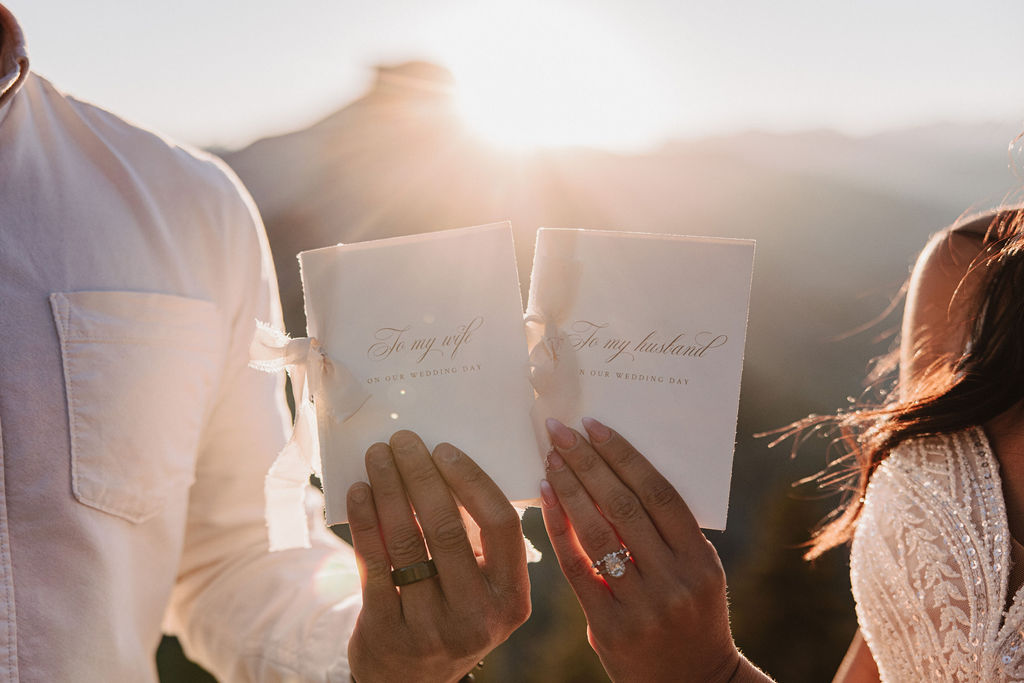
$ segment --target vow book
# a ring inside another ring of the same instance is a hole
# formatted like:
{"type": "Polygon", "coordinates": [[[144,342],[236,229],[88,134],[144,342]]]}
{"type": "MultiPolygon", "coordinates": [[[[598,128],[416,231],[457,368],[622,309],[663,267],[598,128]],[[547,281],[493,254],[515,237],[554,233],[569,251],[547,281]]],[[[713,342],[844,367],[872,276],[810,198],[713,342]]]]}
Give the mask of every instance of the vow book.
{"type": "Polygon", "coordinates": [[[333,363],[343,365],[369,396],[349,418],[338,414],[327,404],[316,409],[328,525],[346,521],[346,491],[354,482],[366,480],[363,455],[369,446],[404,428],[416,432],[431,449],[441,442],[451,442],[478,462],[512,501],[534,500],[543,471],[542,460],[537,456],[530,415],[533,396],[528,369],[520,289],[509,223],[497,224],[330,247],[299,254],[309,337],[317,340],[333,363]]]}
{"type": "Polygon", "coordinates": [[[299,400],[314,414],[329,525],[346,521],[346,489],[365,478],[365,449],[401,428],[416,431],[430,449],[444,441],[452,442],[480,464],[513,502],[536,500],[549,442],[543,421],[552,416],[582,432],[581,417],[592,416],[617,430],[655,465],[683,495],[703,528],[725,528],[754,247],[753,241],[583,230],[539,229],[525,323],[509,223],[482,226],[317,249],[299,254],[309,337],[301,352],[309,381],[299,400]]]}
{"type": "MultiPolygon", "coordinates": [[[[526,318],[537,394],[533,411],[536,434],[543,434],[543,419],[552,416],[581,431],[581,417],[594,417],[619,432],[663,474],[683,496],[703,528],[725,529],[754,251],[754,241],[620,232],[541,228],[538,232],[526,318]]],[[[538,446],[546,448],[546,436],[538,446]]]]}

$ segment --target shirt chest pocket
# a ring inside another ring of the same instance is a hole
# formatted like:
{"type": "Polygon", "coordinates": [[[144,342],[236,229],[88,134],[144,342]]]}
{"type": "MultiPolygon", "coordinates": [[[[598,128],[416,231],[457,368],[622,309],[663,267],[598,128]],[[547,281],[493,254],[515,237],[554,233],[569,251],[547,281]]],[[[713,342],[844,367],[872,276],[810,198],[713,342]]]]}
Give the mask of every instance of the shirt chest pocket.
{"type": "Polygon", "coordinates": [[[50,300],[60,341],[69,419],[72,491],[79,502],[138,524],[159,513],[172,495],[184,495],[194,478],[195,456],[218,368],[219,326],[216,307],[210,302],[162,294],[107,291],[51,294],[50,300]]]}

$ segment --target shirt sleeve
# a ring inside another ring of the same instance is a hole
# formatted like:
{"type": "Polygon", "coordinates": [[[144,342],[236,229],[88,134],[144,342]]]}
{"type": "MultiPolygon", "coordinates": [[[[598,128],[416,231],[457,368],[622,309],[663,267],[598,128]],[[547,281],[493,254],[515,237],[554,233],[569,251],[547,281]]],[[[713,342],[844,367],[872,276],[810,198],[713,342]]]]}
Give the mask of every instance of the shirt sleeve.
{"type": "Polygon", "coordinates": [[[257,319],[279,325],[282,320],[274,270],[264,229],[251,199],[229,171],[231,190],[224,206],[223,298],[224,360],[220,383],[204,429],[190,498],[180,570],[165,620],[165,630],[179,637],[186,654],[223,681],[349,681],[347,646],[361,606],[360,585],[353,550],[325,529],[320,493],[310,486],[307,509],[312,547],[269,553],[264,513],[264,477],[285,441],[290,417],[284,398],[284,378],[248,368],[248,350],[257,319]]]}

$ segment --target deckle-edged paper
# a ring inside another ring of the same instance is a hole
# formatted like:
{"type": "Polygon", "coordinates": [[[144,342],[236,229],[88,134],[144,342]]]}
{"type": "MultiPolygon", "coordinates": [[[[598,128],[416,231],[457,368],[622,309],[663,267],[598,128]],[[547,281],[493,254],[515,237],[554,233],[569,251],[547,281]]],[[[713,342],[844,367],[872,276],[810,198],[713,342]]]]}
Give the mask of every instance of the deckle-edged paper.
{"type": "Polygon", "coordinates": [[[344,373],[322,373],[320,396],[313,395],[329,525],[346,521],[346,491],[355,481],[365,481],[364,453],[373,442],[386,441],[399,428],[417,432],[429,448],[448,440],[475,459],[513,501],[536,499],[543,470],[529,416],[534,394],[531,388],[521,301],[510,224],[498,224],[329,247],[299,254],[309,337],[316,340],[331,365],[344,373]],[[346,402],[357,409],[336,411],[333,405],[346,402]],[[331,387],[332,377],[340,374],[343,387],[331,387]]]}
{"type": "MultiPolygon", "coordinates": [[[[539,229],[527,310],[527,324],[537,399],[533,411],[536,433],[543,436],[543,419],[552,416],[582,431],[579,419],[589,415],[615,428],[655,465],[681,493],[703,528],[725,529],[754,251],[754,241],[587,230],[539,229]]],[[[547,450],[546,438],[539,436],[538,449],[547,450]]]]}
{"type": "Polygon", "coordinates": [[[297,404],[296,429],[267,477],[268,523],[272,549],[303,544],[306,531],[301,495],[311,466],[316,471],[321,460],[329,524],[346,521],[345,496],[350,484],[366,479],[364,452],[373,442],[386,441],[397,428],[415,430],[430,447],[449,440],[473,456],[513,501],[534,501],[543,472],[541,458],[550,448],[543,420],[551,416],[579,429],[582,416],[593,416],[620,431],[670,479],[705,528],[725,528],[754,249],[753,241],[603,231],[542,229],[538,233],[524,329],[510,225],[505,223],[312,250],[300,254],[309,337],[295,340],[261,326],[252,347],[252,365],[266,370],[289,369],[297,404]]]}

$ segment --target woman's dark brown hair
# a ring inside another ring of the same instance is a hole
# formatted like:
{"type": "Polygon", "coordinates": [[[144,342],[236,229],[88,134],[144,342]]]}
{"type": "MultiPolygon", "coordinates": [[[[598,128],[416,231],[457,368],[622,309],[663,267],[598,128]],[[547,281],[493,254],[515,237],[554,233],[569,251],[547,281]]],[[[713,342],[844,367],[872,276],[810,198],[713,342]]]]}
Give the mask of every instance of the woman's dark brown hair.
{"type": "Polygon", "coordinates": [[[970,301],[957,300],[956,305],[967,306],[963,318],[970,327],[967,344],[959,357],[936,361],[915,384],[915,396],[902,401],[894,389],[880,407],[860,406],[831,417],[811,416],[789,427],[783,437],[796,434],[799,440],[825,426],[835,428],[835,445],[844,452],[817,480],[825,486],[839,485],[847,491],[847,497],[814,534],[805,557],[812,559],[850,539],[860,515],[867,486],[875,469],[900,443],[916,437],[953,432],[990,421],[1024,399],[1024,208],[1003,211],[972,222],[971,227],[983,234],[981,251],[970,268],[982,278],[970,301]]]}

